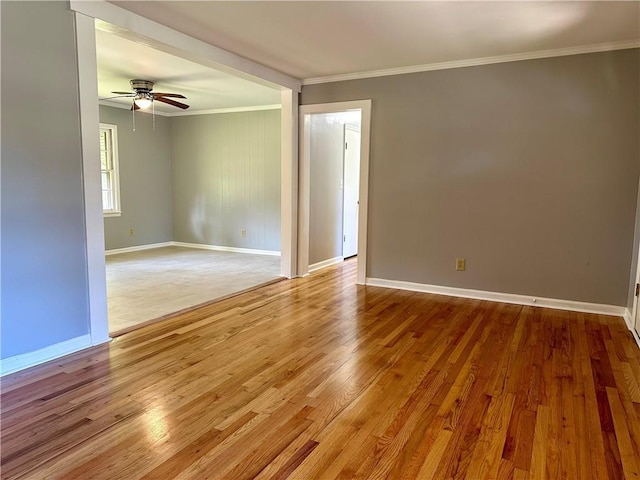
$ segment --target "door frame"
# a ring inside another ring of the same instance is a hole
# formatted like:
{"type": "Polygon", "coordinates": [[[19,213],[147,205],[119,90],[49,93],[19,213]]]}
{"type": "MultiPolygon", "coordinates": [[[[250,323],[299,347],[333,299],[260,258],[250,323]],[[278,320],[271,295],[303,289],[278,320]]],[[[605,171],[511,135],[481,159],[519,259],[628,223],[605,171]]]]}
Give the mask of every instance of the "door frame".
{"type": "Polygon", "coordinates": [[[298,232],[298,276],[306,276],[309,272],[309,226],[310,204],[310,114],[340,113],[360,110],[361,114],[360,176],[359,195],[358,238],[357,270],[357,284],[366,285],[367,246],[368,206],[371,115],[371,99],[307,105],[300,106],[299,119],[299,173],[298,232]]]}

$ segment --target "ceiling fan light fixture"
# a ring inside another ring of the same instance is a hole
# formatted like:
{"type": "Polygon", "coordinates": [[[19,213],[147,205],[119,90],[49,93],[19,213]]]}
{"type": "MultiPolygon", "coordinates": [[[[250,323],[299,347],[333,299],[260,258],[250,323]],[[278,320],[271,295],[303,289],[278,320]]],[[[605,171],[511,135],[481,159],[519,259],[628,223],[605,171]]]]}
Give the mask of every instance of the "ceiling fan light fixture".
{"type": "Polygon", "coordinates": [[[141,109],[145,109],[151,106],[153,98],[150,93],[139,93],[134,99],[134,103],[141,109]]]}
{"type": "Polygon", "coordinates": [[[147,109],[155,104],[156,101],[183,109],[188,109],[189,105],[174,100],[174,98],[183,99],[187,99],[184,95],[176,93],[153,93],[154,82],[147,80],[135,79],[130,81],[132,92],[118,91],[113,91],[117,96],[108,98],[125,98],[134,100],[130,110],[147,109]]]}

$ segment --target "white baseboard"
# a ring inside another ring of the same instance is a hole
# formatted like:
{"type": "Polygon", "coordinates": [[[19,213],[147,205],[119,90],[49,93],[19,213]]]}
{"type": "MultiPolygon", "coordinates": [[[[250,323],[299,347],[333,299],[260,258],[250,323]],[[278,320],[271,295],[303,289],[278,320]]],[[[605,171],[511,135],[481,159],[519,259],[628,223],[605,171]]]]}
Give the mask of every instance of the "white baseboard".
{"type": "Polygon", "coordinates": [[[142,245],[123,248],[107,250],[105,251],[105,255],[112,255],[116,254],[133,252],[145,250],[165,247],[172,246],[174,242],[168,241],[170,242],[166,242],[142,245]]]}
{"type": "Polygon", "coordinates": [[[123,248],[107,250],[105,251],[105,255],[110,255],[140,251],[158,248],[174,246],[192,248],[241,253],[267,255],[276,256],[280,256],[282,252],[278,251],[253,249],[233,247],[221,246],[170,241],[168,242],[156,243],[123,248]]]}
{"type": "Polygon", "coordinates": [[[440,286],[374,278],[366,278],[366,285],[391,288],[443,295],[523,305],[599,314],[624,317],[626,308],[621,306],[608,305],[566,300],[546,298],[513,294],[440,286]]]}
{"type": "Polygon", "coordinates": [[[170,242],[171,245],[181,247],[193,248],[211,250],[239,253],[256,254],[263,255],[280,256],[282,252],[278,251],[253,249],[234,247],[223,246],[219,246],[204,244],[200,244],[181,242],[177,242],[173,241],[175,242],[170,242]]]}
{"type": "Polygon", "coordinates": [[[344,261],[344,258],[341,256],[337,257],[336,257],[310,265],[308,270],[309,272],[310,273],[329,266],[339,263],[344,261]]]}
{"type": "Polygon", "coordinates": [[[19,371],[78,351],[88,347],[93,346],[91,340],[91,336],[88,334],[70,339],[32,352],[21,354],[15,356],[0,360],[0,376],[19,371]]]}
{"type": "Polygon", "coordinates": [[[626,307],[623,317],[627,326],[631,332],[634,339],[639,347],[640,347],[640,337],[637,332],[633,325],[633,321],[631,312],[628,307],[627,309],[626,307]]]}

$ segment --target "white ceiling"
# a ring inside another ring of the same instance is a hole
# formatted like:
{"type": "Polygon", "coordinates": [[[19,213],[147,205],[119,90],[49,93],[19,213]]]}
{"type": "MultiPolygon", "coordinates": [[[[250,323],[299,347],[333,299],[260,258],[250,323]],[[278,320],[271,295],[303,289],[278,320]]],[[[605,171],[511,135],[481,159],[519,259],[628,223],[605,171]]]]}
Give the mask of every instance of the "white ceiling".
{"type": "Polygon", "coordinates": [[[146,1],[113,1],[119,6],[196,38],[300,79],[308,79],[336,75],[525,53],[606,44],[627,45],[640,40],[640,4],[636,2],[586,2],[557,0],[546,2],[504,1],[500,2],[302,1],[271,2],[267,1],[191,1],[168,2],[146,1]]]}
{"type": "MultiPolygon", "coordinates": [[[[231,108],[260,106],[280,104],[280,91],[256,84],[207,67],[177,57],[101,30],[96,30],[96,38],[98,73],[98,90],[99,98],[113,97],[112,91],[131,91],[129,81],[134,78],[155,81],[154,92],[179,93],[187,96],[186,100],[176,99],[191,106],[188,110],[183,110],[154,101],[155,113],[166,114],[192,114],[198,112],[231,108]]],[[[110,99],[102,103],[130,108],[132,102],[131,98],[110,99]]]]}

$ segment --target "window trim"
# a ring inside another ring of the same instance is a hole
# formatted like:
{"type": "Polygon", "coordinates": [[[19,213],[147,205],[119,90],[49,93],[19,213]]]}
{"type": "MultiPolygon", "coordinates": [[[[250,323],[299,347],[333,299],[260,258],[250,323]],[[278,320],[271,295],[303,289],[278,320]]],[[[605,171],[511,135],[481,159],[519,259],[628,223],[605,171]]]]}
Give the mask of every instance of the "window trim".
{"type": "MultiPolygon", "coordinates": [[[[118,152],[118,148],[117,125],[113,124],[99,123],[100,131],[106,130],[110,131],[111,141],[111,148],[112,154],[111,158],[113,175],[112,174],[113,190],[113,202],[114,208],[109,210],[103,209],[103,217],[114,217],[121,216],[120,189],[119,169],[118,152]]],[[[100,168],[101,175],[103,170],[100,168]]]]}

